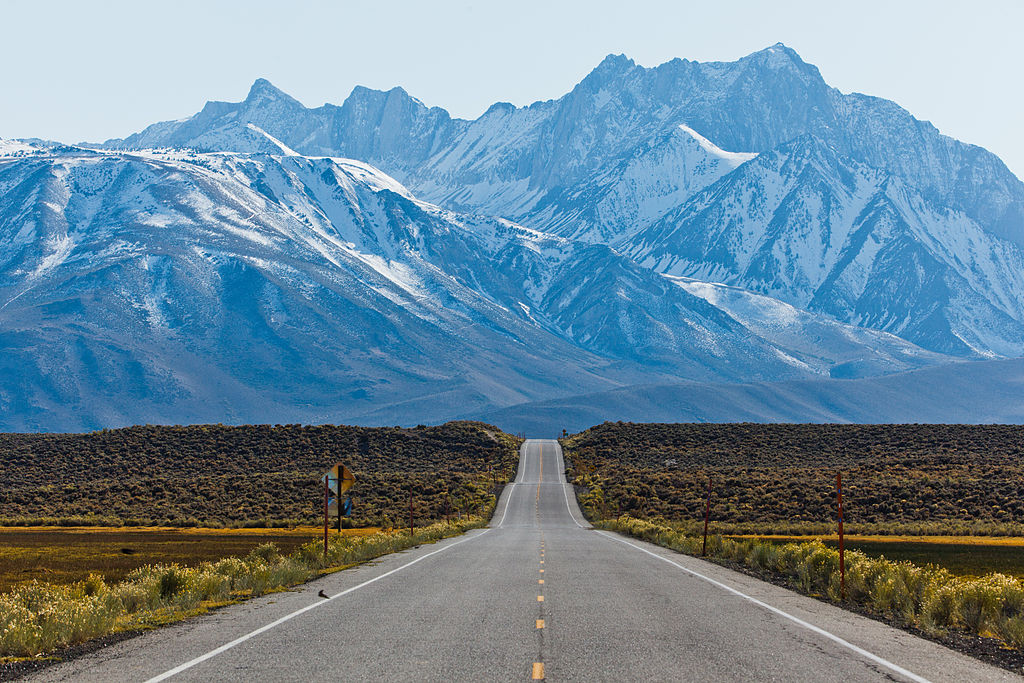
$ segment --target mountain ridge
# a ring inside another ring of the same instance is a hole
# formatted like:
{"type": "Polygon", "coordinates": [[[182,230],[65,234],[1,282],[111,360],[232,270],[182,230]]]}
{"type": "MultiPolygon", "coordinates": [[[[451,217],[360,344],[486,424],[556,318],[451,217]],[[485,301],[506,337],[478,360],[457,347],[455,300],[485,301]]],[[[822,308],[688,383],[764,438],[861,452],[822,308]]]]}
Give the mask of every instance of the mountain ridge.
{"type": "MultiPolygon", "coordinates": [[[[243,102],[209,102],[189,119],[155,124],[127,138],[89,147],[0,140],[0,338],[4,372],[17,380],[0,387],[0,413],[12,428],[82,428],[145,421],[264,421],[275,412],[301,421],[430,422],[550,400],[686,382],[721,387],[742,401],[744,383],[851,381],[933,367],[957,376],[952,361],[1024,356],[1024,185],[987,151],[946,137],[890,101],[836,91],[793,50],[780,43],[732,62],[675,60],[647,69],[624,55],[610,55],[564,96],[522,107],[497,102],[475,120],[452,118],[442,107],[427,107],[399,86],[385,92],[357,86],[342,104],[307,108],[263,78],[254,82],[243,102]]],[[[815,389],[799,400],[834,401],[833,394],[815,389]]]]}
{"type": "Polygon", "coordinates": [[[1024,423],[1024,359],[963,362],[878,377],[851,379],[823,379],[760,383],[709,384],[693,382],[626,387],[599,393],[539,401],[476,414],[475,418],[509,431],[560,437],[562,428],[574,433],[606,421],[635,422],[755,422],[891,424],[924,423],[963,424],[1024,423]]]}
{"type": "Polygon", "coordinates": [[[275,412],[292,420],[393,420],[397,413],[419,422],[449,419],[471,410],[548,396],[673,378],[698,377],[719,381],[823,375],[839,363],[869,374],[946,361],[900,340],[869,335],[836,352],[814,342],[753,331],[723,310],[602,245],[540,233],[500,219],[458,214],[418,200],[394,179],[361,162],[327,157],[175,151],[125,152],[38,148],[28,155],[22,146],[0,161],[0,237],[9,247],[0,258],[0,336],[5,375],[18,379],[0,390],[5,429],[79,429],[139,422],[190,421],[264,421],[275,412]]]}
{"type": "MultiPolygon", "coordinates": [[[[840,152],[904,177],[940,201],[965,212],[1001,237],[1024,245],[1024,185],[988,150],[949,138],[889,100],[855,93],[844,94],[828,86],[815,66],[805,63],[793,49],[779,43],[732,62],[697,62],[675,59],[647,69],[627,58],[609,55],[564,97],[505,110],[520,137],[529,136],[528,153],[506,145],[502,153],[510,163],[500,172],[505,181],[528,178],[532,184],[550,191],[554,175],[573,180],[580,171],[579,162],[552,152],[551,141],[592,148],[606,122],[594,118],[593,129],[567,125],[567,119],[587,106],[605,112],[611,103],[620,108],[627,121],[651,110],[652,98],[661,98],[664,116],[647,120],[647,127],[659,127],[680,118],[680,107],[687,109],[684,123],[725,149],[762,152],[808,131],[834,143],[840,152]],[[610,78],[618,95],[602,89],[610,78]]],[[[440,187],[446,177],[472,187],[486,170],[468,159],[451,178],[451,164],[432,157],[468,135],[479,143],[491,108],[476,120],[456,119],[439,107],[428,108],[399,87],[385,92],[357,86],[341,106],[331,105],[305,110],[304,121],[295,131],[265,129],[301,153],[336,155],[362,159],[389,172],[417,192],[427,180],[440,187]],[[310,123],[324,117],[333,118],[333,123],[321,123],[316,136],[309,132],[310,123]]],[[[107,146],[160,146],[153,137],[108,141],[107,146]]],[[[169,135],[162,129],[160,139],[189,147],[189,135],[169,135]]],[[[450,206],[500,214],[485,204],[450,206]]],[[[526,221],[528,215],[506,215],[513,220],[526,221]]],[[[441,195],[426,194],[425,199],[439,202],[441,195]]],[[[249,151],[241,144],[229,151],[249,151]]]]}

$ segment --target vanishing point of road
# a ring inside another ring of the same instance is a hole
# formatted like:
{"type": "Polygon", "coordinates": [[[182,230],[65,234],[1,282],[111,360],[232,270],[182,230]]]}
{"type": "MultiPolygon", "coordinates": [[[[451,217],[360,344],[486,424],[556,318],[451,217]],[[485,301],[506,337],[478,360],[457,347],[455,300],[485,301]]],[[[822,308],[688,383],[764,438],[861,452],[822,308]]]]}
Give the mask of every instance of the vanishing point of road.
{"type": "Polygon", "coordinates": [[[38,680],[111,681],[330,681],[510,681],[538,679],[576,681],[964,681],[1019,680],[1015,676],[910,634],[722,567],[639,541],[589,528],[565,479],[562,453],[556,441],[530,440],[523,445],[516,481],[505,489],[489,528],[393,555],[310,582],[293,591],[272,594],[136,637],[37,673],[38,680]]]}

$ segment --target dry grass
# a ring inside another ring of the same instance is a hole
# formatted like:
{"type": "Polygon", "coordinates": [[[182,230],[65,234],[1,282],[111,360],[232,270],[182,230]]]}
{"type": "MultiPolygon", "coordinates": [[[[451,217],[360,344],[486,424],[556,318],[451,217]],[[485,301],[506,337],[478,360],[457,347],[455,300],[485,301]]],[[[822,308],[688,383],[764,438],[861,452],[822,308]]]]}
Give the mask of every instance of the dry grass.
{"type": "MultiPolygon", "coordinates": [[[[486,524],[487,516],[417,528],[415,536],[403,531],[381,531],[368,535],[332,535],[325,561],[321,542],[310,539],[289,554],[282,554],[275,544],[266,542],[267,533],[253,535],[261,542],[244,557],[229,557],[188,567],[177,564],[149,564],[130,571],[121,582],[110,584],[99,574],[90,574],[82,581],[60,585],[32,580],[0,595],[0,658],[33,657],[115,632],[154,627],[202,613],[208,608],[299,584],[315,576],[424,543],[429,543],[486,524]]],[[[487,512],[494,510],[492,498],[487,512]]]]}
{"type": "MultiPolygon", "coordinates": [[[[0,594],[35,579],[54,584],[65,584],[83,580],[93,573],[102,576],[107,583],[119,581],[139,567],[157,564],[176,564],[187,567],[232,556],[244,556],[262,543],[272,543],[287,555],[308,541],[322,537],[322,528],[300,527],[293,529],[221,529],[150,527],[0,527],[0,594]]],[[[376,528],[343,530],[345,537],[367,536],[377,532],[376,528]]]]}
{"type": "MultiPolygon", "coordinates": [[[[845,545],[848,550],[857,550],[870,557],[883,557],[889,560],[910,562],[919,566],[932,564],[947,570],[954,575],[968,577],[981,577],[995,572],[1024,580],[1024,537],[958,536],[906,536],[856,535],[846,534],[845,545]]],[[[727,535],[734,540],[757,539],[778,544],[807,542],[817,540],[832,548],[839,546],[837,534],[802,536],[746,534],[747,535],[727,535]]]]}
{"type": "MultiPolygon", "coordinates": [[[[953,631],[1002,639],[1010,647],[1024,650],[1024,585],[1017,579],[997,572],[978,577],[956,576],[946,569],[931,564],[920,566],[908,561],[894,561],[853,550],[846,553],[846,602],[935,634],[953,631]]],[[[782,542],[755,538],[733,539],[715,535],[708,538],[708,554],[711,558],[786,577],[794,589],[826,600],[841,602],[839,575],[839,552],[816,539],[808,542],[782,542]]],[[[625,533],[687,554],[700,554],[702,538],[665,525],[624,516],[618,519],[595,522],[596,527],[625,533]]]]}
{"type": "MultiPolygon", "coordinates": [[[[844,538],[846,542],[873,542],[899,544],[904,543],[916,543],[942,545],[961,545],[1007,547],[1024,547],[1024,537],[959,536],[928,536],[924,535],[902,536],[845,534],[844,538]]],[[[756,538],[768,540],[800,542],[818,540],[826,542],[838,540],[838,534],[809,535],[747,534],[729,534],[729,538],[756,538]]]]}

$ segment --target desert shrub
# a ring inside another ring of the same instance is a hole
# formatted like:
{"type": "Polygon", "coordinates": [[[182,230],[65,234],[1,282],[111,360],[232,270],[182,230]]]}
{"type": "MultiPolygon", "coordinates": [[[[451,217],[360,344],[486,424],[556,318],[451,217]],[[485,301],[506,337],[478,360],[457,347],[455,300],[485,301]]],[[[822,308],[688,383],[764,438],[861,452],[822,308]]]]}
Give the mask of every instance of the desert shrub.
{"type": "Polygon", "coordinates": [[[276,561],[281,557],[281,553],[274,543],[264,543],[259,545],[250,552],[249,559],[260,559],[266,562],[271,563],[276,561]]]}
{"type": "MultiPolygon", "coordinates": [[[[921,567],[905,561],[893,562],[882,557],[871,558],[858,551],[848,551],[846,555],[846,600],[880,614],[894,615],[935,635],[957,628],[978,635],[991,635],[1001,638],[1011,647],[1024,649],[1024,585],[1017,579],[1000,574],[992,574],[979,578],[955,577],[947,570],[931,565],[921,567]]],[[[839,552],[817,541],[781,544],[759,539],[725,540],[713,545],[709,536],[709,556],[725,562],[739,564],[788,577],[794,588],[840,602],[839,552]]],[[[702,537],[690,536],[669,526],[627,516],[598,522],[597,527],[623,533],[684,552],[699,554],[702,537]]]]}
{"type": "Polygon", "coordinates": [[[486,515],[449,523],[442,522],[418,528],[413,536],[404,531],[382,532],[362,537],[332,536],[328,545],[328,560],[324,562],[322,545],[315,541],[306,544],[290,555],[283,556],[273,544],[262,544],[244,558],[227,558],[214,562],[205,562],[196,567],[182,567],[176,564],[143,566],[130,572],[122,582],[108,586],[98,574],[76,584],[54,585],[33,581],[0,596],[0,656],[32,656],[103,635],[119,628],[134,628],[180,618],[202,606],[263,593],[304,582],[324,568],[366,561],[385,554],[447,537],[484,525],[494,507],[492,498],[481,498],[481,509],[486,515]]]}
{"type": "Polygon", "coordinates": [[[697,534],[706,499],[708,478],[712,480],[712,515],[719,533],[824,534],[833,530],[835,507],[835,470],[843,470],[847,533],[918,535],[1023,535],[1024,491],[1024,425],[827,425],[759,424],[654,424],[606,423],[561,440],[576,484],[591,489],[579,498],[589,519],[626,514],[689,523],[688,533],[697,534]]]}
{"type": "Polygon", "coordinates": [[[245,425],[140,426],[83,434],[0,434],[0,522],[9,525],[138,526],[150,525],[275,527],[319,522],[322,514],[322,473],[337,461],[344,461],[357,475],[353,516],[344,523],[372,527],[381,519],[406,519],[408,490],[415,491],[417,522],[424,525],[443,519],[447,513],[482,511],[493,486],[505,483],[518,464],[518,440],[485,423],[453,422],[419,429],[284,425],[245,425]],[[61,481],[61,495],[54,495],[54,481],[61,481]]]}
{"type": "Polygon", "coordinates": [[[957,612],[958,622],[970,632],[976,634],[980,634],[994,626],[1000,614],[1002,591],[1008,581],[1015,581],[998,574],[994,574],[982,579],[961,582],[957,597],[957,612]]]}
{"type": "Polygon", "coordinates": [[[160,599],[167,600],[179,593],[185,584],[186,580],[183,570],[176,565],[172,565],[168,567],[163,568],[158,577],[158,587],[160,599]]]}

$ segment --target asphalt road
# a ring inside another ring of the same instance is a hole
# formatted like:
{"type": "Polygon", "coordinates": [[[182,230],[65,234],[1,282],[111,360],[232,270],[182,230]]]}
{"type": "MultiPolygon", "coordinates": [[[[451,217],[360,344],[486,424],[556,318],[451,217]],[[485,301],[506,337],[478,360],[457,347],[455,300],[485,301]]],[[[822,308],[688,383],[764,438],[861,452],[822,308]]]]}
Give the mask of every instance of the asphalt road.
{"type": "Polygon", "coordinates": [[[899,630],[702,561],[638,541],[588,528],[564,479],[564,466],[557,442],[533,440],[524,445],[516,482],[505,489],[490,528],[407,551],[306,584],[296,591],[270,595],[134,638],[81,658],[41,671],[38,680],[189,680],[200,681],[276,680],[501,681],[543,677],[549,680],[828,681],[923,680],[946,681],[1016,680],[1014,676],[899,630]],[[321,589],[332,598],[317,598],[321,589]]]}

